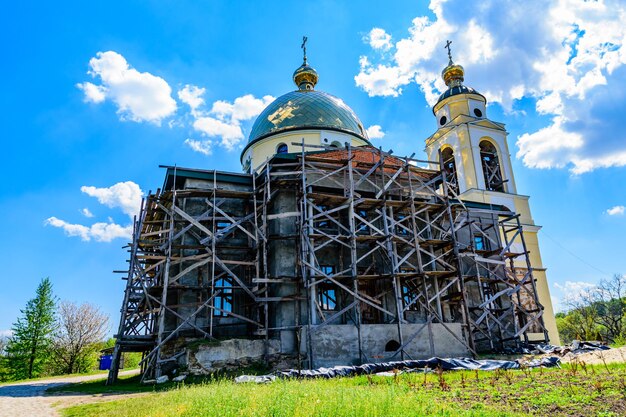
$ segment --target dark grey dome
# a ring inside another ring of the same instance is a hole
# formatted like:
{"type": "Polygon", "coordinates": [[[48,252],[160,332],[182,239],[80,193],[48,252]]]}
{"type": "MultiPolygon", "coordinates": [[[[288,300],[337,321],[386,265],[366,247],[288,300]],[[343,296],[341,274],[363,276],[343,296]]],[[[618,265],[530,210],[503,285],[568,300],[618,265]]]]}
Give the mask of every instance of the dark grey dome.
{"type": "Polygon", "coordinates": [[[486,98],[481,94],[474,89],[470,87],[463,85],[459,85],[461,86],[456,86],[449,88],[438,98],[437,102],[433,108],[440,102],[445,99],[452,96],[460,94],[474,94],[478,95],[483,98],[486,103],[486,98]]]}
{"type": "Polygon", "coordinates": [[[312,90],[296,90],[280,97],[266,107],[256,120],[251,130],[249,138],[250,143],[279,132],[312,128],[336,130],[352,134],[366,140],[368,139],[367,134],[361,122],[352,109],[340,99],[324,92],[312,90]]]}

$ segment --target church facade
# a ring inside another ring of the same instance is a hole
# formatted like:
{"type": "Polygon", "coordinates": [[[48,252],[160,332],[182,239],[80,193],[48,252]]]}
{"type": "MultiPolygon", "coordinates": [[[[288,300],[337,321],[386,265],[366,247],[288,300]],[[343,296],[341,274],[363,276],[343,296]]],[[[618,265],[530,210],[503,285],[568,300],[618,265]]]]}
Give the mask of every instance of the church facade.
{"type": "Polygon", "coordinates": [[[538,228],[531,217],[527,196],[517,194],[504,126],[487,118],[486,98],[463,84],[464,69],[450,61],[442,74],[448,88],[432,110],[439,127],[426,141],[427,162],[393,155],[371,146],[367,134],[356,114],[340,99],[316,89],[319,74],[308,64],[305,51],[304,63],[293,74],[297,89],[276,99],[257,118],[241,156],[243,174],[167,166],[164,187],[147,196],[135,224],[128,275],[110,380],[115,380],[122,351],[145,351],[144,375],[147,379],[183,367],[200,374],[261,361],[275,368],[290,367],[305,368],[441,356],[469,356],[484,352],[511,352],[526,344],[559,340],[537,239],[538,228]]]}

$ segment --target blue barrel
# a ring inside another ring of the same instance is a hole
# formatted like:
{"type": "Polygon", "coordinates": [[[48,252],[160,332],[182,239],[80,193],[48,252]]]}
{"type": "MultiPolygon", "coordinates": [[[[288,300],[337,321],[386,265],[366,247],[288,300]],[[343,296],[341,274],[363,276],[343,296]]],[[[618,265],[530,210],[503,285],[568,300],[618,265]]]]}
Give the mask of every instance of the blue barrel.
{"type": "Polygon", "coordinates": [[[101,355],[99,361],[99,369],[102,370],[110,370],[111,368],[112,363],[113,355],[101,355]]]}

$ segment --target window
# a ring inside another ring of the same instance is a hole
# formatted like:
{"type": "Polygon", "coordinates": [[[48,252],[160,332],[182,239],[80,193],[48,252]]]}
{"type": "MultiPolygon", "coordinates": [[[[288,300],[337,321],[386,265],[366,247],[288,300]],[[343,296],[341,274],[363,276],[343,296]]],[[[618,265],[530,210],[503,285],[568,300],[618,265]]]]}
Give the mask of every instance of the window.
{"type": "Polygon", "coordinates": [[[446,116],[442,116],[439,121],[440,125],[442,126],[446,124],[447,122],[447,118],[446,116]]]}
{"type": "Polygon", "coordinates": [[[228,316],[228,312],[233,312],[233,293],[232,284],[229,280],[225,279],[219,279],[215,281],[215,291],[221,291],[214,299],[214,307],[217,307],[213,311],[213,315],[219,317],[224,317],[228,316]]]}
{"type": "Polygon", "coordinates": [[[481,110],[477,108],[476,107],[473,111],[473,113],[474,113],[476,117],[481,118],[482,118],[483,115],[481,110]]]}
{"type": "MultiPolygon", "coordinates": [[[[226,229],[228,228],[232,225],[230,222],[226,221],[216,221],[215,226],[215,233],[218,234],[224,234],[226,229]]],[[[235,230],[231,229],[228,233],[231,233],[235,230]]]]}
{"type": "MultiPolygon", "coordinates": [[[[314,210],[314,215],[320,215],[316,221],[315,222],[315,227],[318,228],[328,228],[330,225],[330,221],[324,216],[314,210]]],[[[322,213],[329,209],[328,206],[324,205],[319,205],[318,207],[322,213]]]]}
{"type": "MultiPolygon", "coordinates": [[[[328,280],[325,280],[317,285],[317,301],[320,307],[324,311],[333,311],[337,309],[337,289],[335,284],[328,280]]],[[[334,266],[324,265],[319,267],[323,273],[330,276],[334,274],[335,270],[334,266]]]]}
{"type": "Polygon", "coordinates": [[[398,215],[398,219],[396,229],[396,233],[400,235],[404,236],[408,235],[408,230],[406,229],[407,225],[405,222],[403,222],[406,217],[405,215],[398,215]]]}
{"type": "Polygon", "coordinates": [[[480,235],[475,235],[474,238],[474,246],[475,250],[480,251],[484,251],[488,250],[486,242],[484,236],[480,235]]]}
{"type": "MultiPolygon", "coordinates": [[[[367,235],[371,232],[370,231],[369,227],[362,221],[358,219],[356,219],[355,224],[356,229],[356,233],[359,235],[367,235]]],[[[364,219],[364,220],[369,221],[368,216],[368,214],[366,210],[357,210],[357,215],[364,219]]]]}
{"type": "Polygon", "coordinates": [[[443,162],[443,169],[446,175],[446,179],[450,188],[456,193],[460,192],[459,191],[456,166],[455,160],[452,148],[447,147],[441,151],[441,158],[443,162]]]}
{"type": "MultiPolygon", "coordinates": [[[[401,292],[402,292],[402,296],[404,307],[408,306],[416,297],[417,295],[410,287],[406,285],[402,285],[401,292]]],[[[419,309],[419,304],[416,300],[416,302],[410,305],[407,309],[409,311],[418,311],[419,309]]]]}
{"type": "Polygon", "coordinates": [[[394,352],[400,349],[401,346],[399,342],[395,340],[391,340],[387,342],[385,346],[385,351],[388,352],[394,352]]]}
{"type": "Polygon", "coordinates": [[[500,165],[496,148],[492,143],[486,140],[482,140],[479,145],[485,185],[486,189],[493,191],[504,192],[504,182],[502,177],[500,165]]]}
{"type": "Polygon", "coordinates": [[[288,145],[283,143],[282,143],[278,145],[276,151],[277,154],[281,154],[288,153],[288,145]]]}

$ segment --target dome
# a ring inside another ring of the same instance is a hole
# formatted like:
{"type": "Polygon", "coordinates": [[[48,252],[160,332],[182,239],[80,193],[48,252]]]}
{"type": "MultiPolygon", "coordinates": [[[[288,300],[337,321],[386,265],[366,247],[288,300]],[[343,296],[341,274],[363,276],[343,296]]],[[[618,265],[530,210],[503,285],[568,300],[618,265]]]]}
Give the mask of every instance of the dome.
{"type": "Polygon", "coordinates": [[[472,88],[464,85],[459,85],[461,86],[452,87],[448,89],[442,94],[439,97],[437,103],[438,103],[447,98],[455,95],[462,94],[474,94],[478,95],[482,97],[486,100],[484,96],[472,88]]]}
{"type": "Polygon", "coordinates": [[[290,92],[278,98],[266,107],[256,120],[251,130],[249,138],[249,144],[274,134],[287,131],[310,129],[327,129],[351,134],[368,141],[367,134],[361,122],[352,109],[345,104],[341,99],[321,91],[302,89],[290,92]]]}

